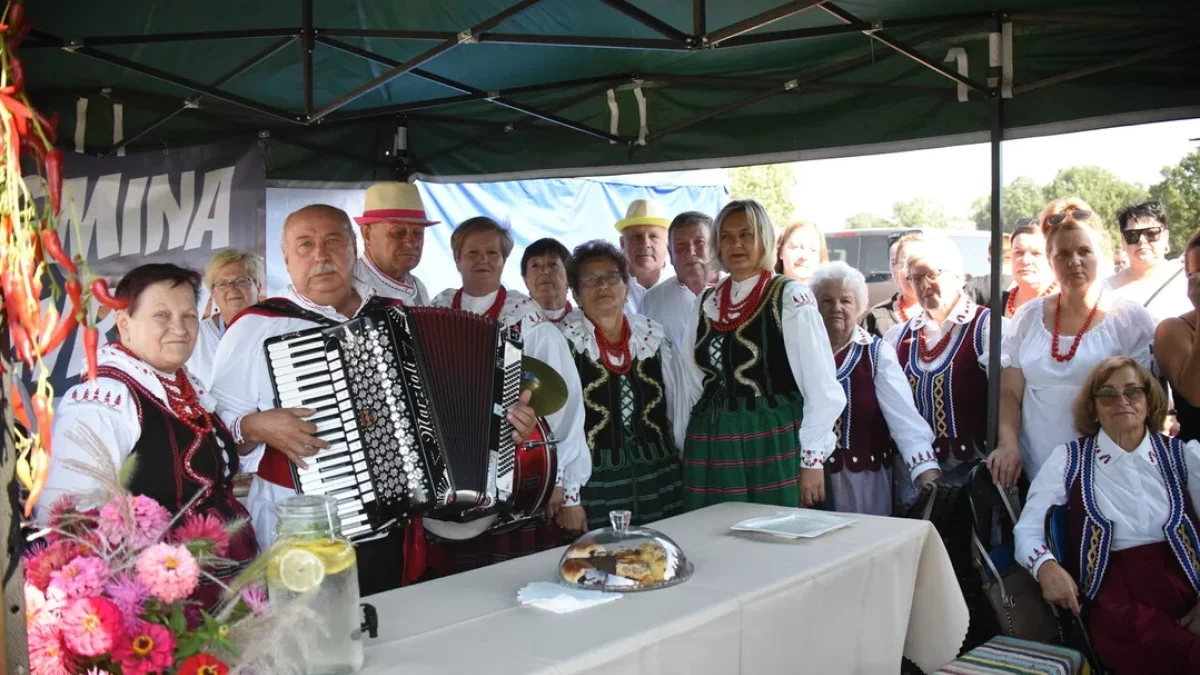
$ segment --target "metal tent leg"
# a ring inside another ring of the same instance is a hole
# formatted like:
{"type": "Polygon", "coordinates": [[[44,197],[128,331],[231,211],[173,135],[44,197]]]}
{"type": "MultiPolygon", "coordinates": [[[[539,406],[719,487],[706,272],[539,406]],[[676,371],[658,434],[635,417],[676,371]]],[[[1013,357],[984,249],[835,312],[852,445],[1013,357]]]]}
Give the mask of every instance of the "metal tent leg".
{"type": "Polygon", "coordinates": [[[1000,94],[998,82],[988,102],[991,112],[990,146],[991,182],[991,248],[992,254],[990,264],[990,336],[988,348],[988,397],[987,438],[989,452],[996,448],[998,440],[1001,368],[1000,364],[1003,310],[1002,296],[1003,234],[1004,224],[1002,220],[1002,145],[1004,125],[1004,99],[1000,94]]]}

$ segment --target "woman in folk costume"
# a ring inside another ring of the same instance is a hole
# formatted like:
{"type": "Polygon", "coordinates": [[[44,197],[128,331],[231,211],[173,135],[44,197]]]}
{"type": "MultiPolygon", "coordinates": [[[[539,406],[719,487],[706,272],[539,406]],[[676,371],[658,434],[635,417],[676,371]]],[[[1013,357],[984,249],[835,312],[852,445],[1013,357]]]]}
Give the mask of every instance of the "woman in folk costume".
{"type": "Polygon", "coordinates": [[[665,337],[661,325],[642,315],[626,316],[624,309],[630,276],[624,255],[613,245],[599,240],[577,246],[566,270],[570,287],[580,306],[559,325],[570,346],[582,387],[587,444],[590,450],[591,475],[580,496],[590,529],[608,526],[610,509],[631,511],[633,524],[638,525],[676,515],[682,508],[679,450],[692,401],[689,397],[688,374],[674,346],[665,337]]]}
{"type": "Polygon", "coordinates": [[[190,373],[206,385],[211,385],[213,366],[217,349],[228,323],[243,310],[264,298],[265,286],[264,260],[254,252],[223,248],[212,257],[206,267],[204,275],[204,285],[211,294],[215,310],[211,316],[200,320],[196,345],[186,365],[190,373]]]}
{"type": "Polygon", "coordinates": [[[691,414],[684,449],[684,505],[687,511],[726,501],[742,501],[794,507],[822,502],[825,490],[824,463],[834,449],[833,427],[847,401],[837,380],[829,342],[813,296],[801,283],[773,274],[775,255],[774,229],[764,208],[755,200],[734,200],[724,207],[713,223],[714,261],[730,276],[703,294],[686,333],[684,348],[694,353],[692,380],[702,382],[698,401],[691,414]]]}
{"type": "MultiPolygon", "coordinates": [[[[133,455],[135,466],[125,485],[129,493],[151,497],[173,513],[210,515],[226,523],[238,519],[250,520],[247,512],[234,498],[232,480],[240,465],[233,437],[212,410],[215,402],[203,386],[184,366],[196,343],[199,321],[196,303],[201,280],[197,273],[169,264],[150,264],[133,269],[122,278],[115,291],[118,299],[129,302],[129,308],[117,311],[116,323],[121,339],[98,349],[96,382],[82,382],[66,392],[60,401],[53,429],[53,459],[42,504],[51,504],[62,493],[85,495],[98,489],[97,480],[66,465],[68,460],[94,466],[97,460],[86,448],[87,436],[94,432],[118,468],[133,455]]],[[[259,553],[254,531],[247,523],[232,540],[226,557],[238,563],[248,562],[259,553]]],[[[219,572],[221,577],[231,577],[241,566],[233,566],[219,572]]]]}
{"type": "Polygon", "coordinates": [[[1080,438],[1054,448],[1033,481],[1015,533],[1016,556],[1040,583],[1045,599],[1082,616],[1097,656],[1117,675],[1150,675],[1200,672],[1200,605],[1196,604],[1200,582],[1200,528],[1195,507],[1200,495],[1200,441],[1183,442],[1160,434],[1167,412],[1166,398],[1158,383],[1134,358],[1119,356],[1104,359],[1090,371],[1073,405],[1072,418],[1080,438]],[[1049,507],[1066,504],[1068,541],[1058,560],[1051,554],[1045,536],[1044,520],[1049,507]]]}
{"type": "Polygon", "coordinates": [[[940,476],[939,464],[931,451],[933,437],[930,428],[915,408],[912,393],[894,348],[855,323],[866,305],[868,295],[865,277],[843,261],[820,264],[809,279],[809,286],[814,295],[833,350],[838,379],[847,398],[847,405],[835,425],[836,449],[825,466],[830,490],[824,505],[834,510],[886,516],[892,514],[894,499],[892,463],[893,447],[899,450],[905,474],[895,476],[895,481],[920,489],[940,476]]]}
{"type": "MultiPolygon", "coordinates": [[[[501,285],[501,273],[514,245],[510,232],[490,218],[476,217],[461,223],[451,236],[451,248],[464,285],[458,289],[446,289],[433,299],[432,305],[464,310],[494,318],[504,327],[518,327],[524,342],[524,353],[546,363],[563,377],[567,388],[567,402],[560,410],[545,418],[557,442],[558,480],[547,510],[561,528],[570,532],[583,532],[587,526],[580,502],[580,489],[588,480],[591,464],[583,433],[584,416],[579,381],[566,341],[553,324],[544,320],[532,298],[501,285]]],[[[451,546],[455,559],[452,570],[459,571],[562,545],[562,533],[552,522],[538,526],[530,525],[507,534],[481,536],[475,540],[451,546]]]]}
{"type": "Polygon", "coordinates": [[[986,443],[987,413],[987,352],[990,334],[988,309],[976,304],[964,290],[964,274],[961,254],[953,242],[943,236],[927,234],[924,240],[907,245],[907,276],[921,305],[921,311],[903,324],[895,326],[885,334],[884,340],[896,349],[899,362],[911,385],[917,409],[933,431],[936,458],[944,473],[964,462],[982,458],[986,443]]]}

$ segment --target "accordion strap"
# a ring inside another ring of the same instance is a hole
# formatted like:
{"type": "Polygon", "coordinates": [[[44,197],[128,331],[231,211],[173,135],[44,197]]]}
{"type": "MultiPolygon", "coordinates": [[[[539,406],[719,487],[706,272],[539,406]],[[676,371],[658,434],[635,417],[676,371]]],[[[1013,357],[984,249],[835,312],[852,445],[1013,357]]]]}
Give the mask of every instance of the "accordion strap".
{"type": "Polygon", "coordinates": [[[284,453],[273,447],[268,446],[263,457],[260,462],[256,473],[260,478],[276,485],[294,490],[294,483],[290,465],[290,461],[284,453]]]}

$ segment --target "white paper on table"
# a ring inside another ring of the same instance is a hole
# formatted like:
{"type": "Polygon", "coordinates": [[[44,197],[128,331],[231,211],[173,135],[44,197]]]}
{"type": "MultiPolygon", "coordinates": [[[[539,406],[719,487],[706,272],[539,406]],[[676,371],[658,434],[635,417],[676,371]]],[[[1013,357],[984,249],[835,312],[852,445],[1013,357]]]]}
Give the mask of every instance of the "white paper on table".
{"type": "Polygon", "coordinates": [[[738,522],[730,528],[735,531],[754,532],[792,539],[805,538],[813,538],[834,530],[840,529],[854,523],[855,519],[820,511],[806,510],[779,512],[774,516],[757,517],[738,522]]]}
{"type": "Polygon", "coordinates": [[[614,601],[623,597],[620,593],[604,592],[571,588],[559,584],[546,582],[532,582],[518,591],[518,599],[521,605],[535,607],[563,614],[614,601]]]}

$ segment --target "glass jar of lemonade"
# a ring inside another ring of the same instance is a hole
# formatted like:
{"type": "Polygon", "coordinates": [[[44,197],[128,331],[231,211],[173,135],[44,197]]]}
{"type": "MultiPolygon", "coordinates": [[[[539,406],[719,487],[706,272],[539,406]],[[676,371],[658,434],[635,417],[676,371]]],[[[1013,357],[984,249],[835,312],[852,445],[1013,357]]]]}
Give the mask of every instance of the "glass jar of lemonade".
{"type": "Polygon", "coordinates": [[[299,600],[316,610],[314,619],[303,622],[290,636],[294,648],[286,651],[302,656],[307,675],[342,675],[358,671],[363,666],[363,647],[355,548],[342,534],[335,498],[317,495],[295,495],[277,503],[277,541],[270,551],[267,569],[268,590],[272,606],[277,607],[299,600]]]}

